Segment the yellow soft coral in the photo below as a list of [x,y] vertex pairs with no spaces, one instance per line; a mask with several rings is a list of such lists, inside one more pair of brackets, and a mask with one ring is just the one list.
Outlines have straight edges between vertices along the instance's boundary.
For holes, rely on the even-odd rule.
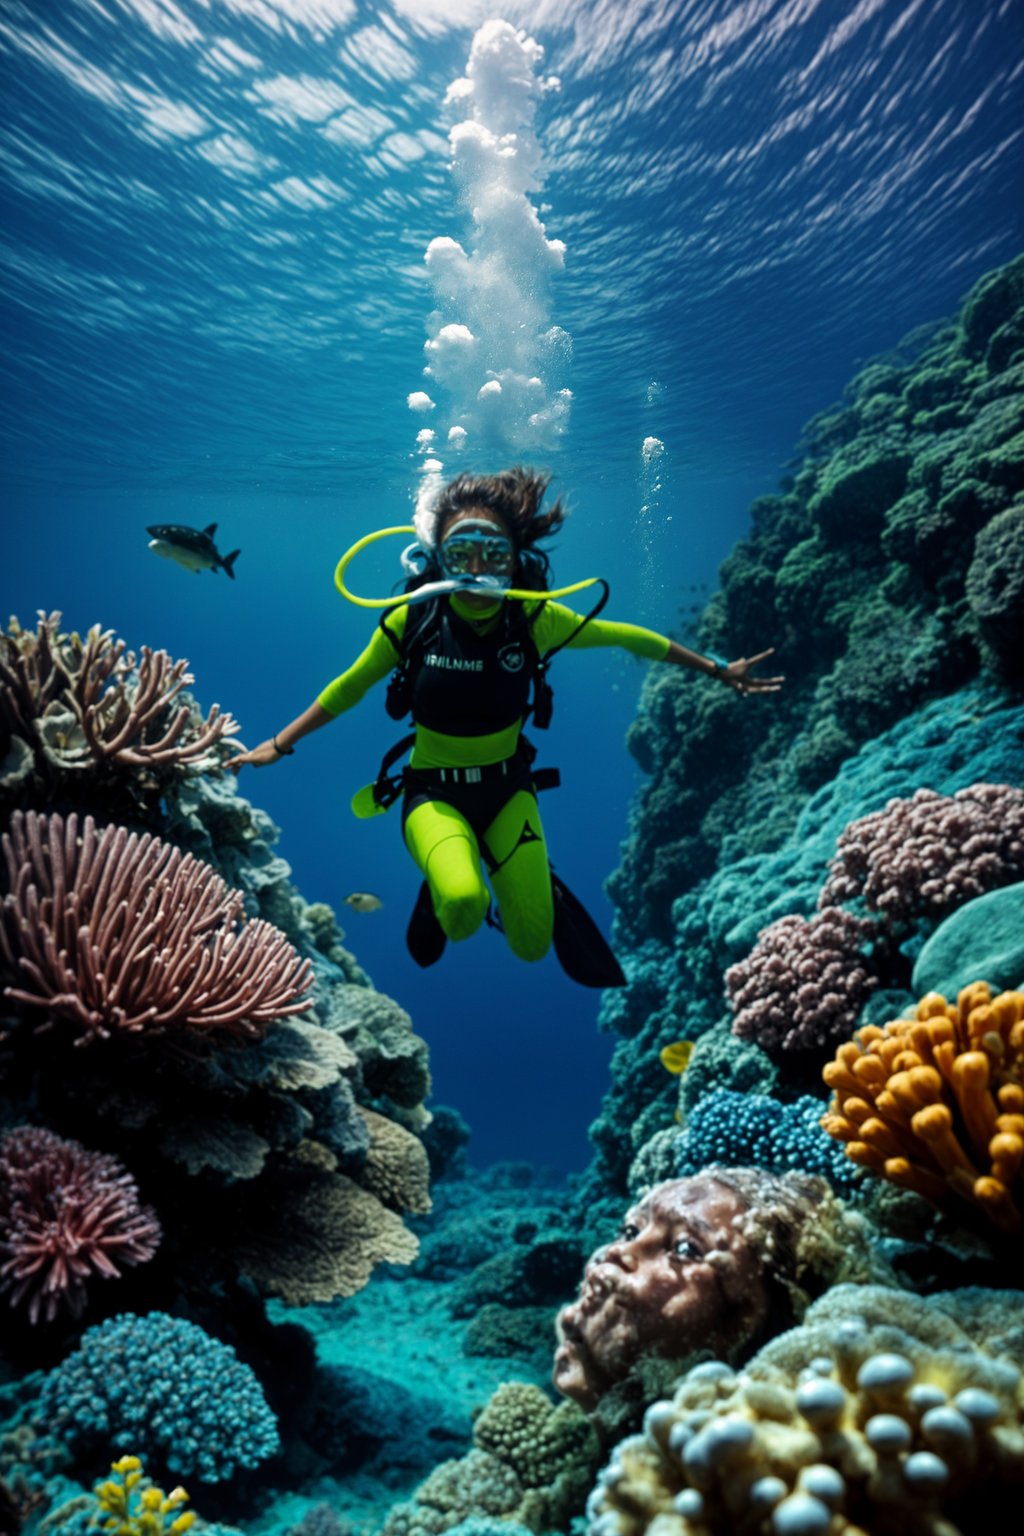
[[860,1029],[852,1041],[843,1044],[822,1075],[835,1096],[821,1125],[844,1144],[847,1156],[902,1187],[914,1190],[938,1206],[959,1198],[978,1208],[1001,1234],[1020,1234],[1024,1191],[1024,992],[1006,991],[993,999],[988,984],[978,981],[961,990],[954,1005],[937,992],[920,1000],[914,1016]]
[[140,1459],[127,1454],[111,1465],[112,1478],[96,1485],[93,1493],[99,1507],[94,1521],[111,1536],[184,1536],[196,1518],[193,1512],[181,1510],[189,1495],[179,1486],[166,1495],[145,1477]]

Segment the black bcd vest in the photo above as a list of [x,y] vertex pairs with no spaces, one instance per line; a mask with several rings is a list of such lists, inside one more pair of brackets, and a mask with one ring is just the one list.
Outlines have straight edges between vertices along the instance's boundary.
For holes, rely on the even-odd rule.
[[539,683],[542,692],[549,691],[543,676],[544,666],[533,636],[533,626],[543,604],[528,619],[521,603],[512,599],[503,604],[497,626],[481,634],[441,597],[411,608],[400,644],[382,616],[381,625],[399,652],[400,663],[389,684],[385,708],[393,719],[402,719],[411,714],[416,723],[436,732],[459,736],[494,734],[526,718],[531,708],[531,683]]

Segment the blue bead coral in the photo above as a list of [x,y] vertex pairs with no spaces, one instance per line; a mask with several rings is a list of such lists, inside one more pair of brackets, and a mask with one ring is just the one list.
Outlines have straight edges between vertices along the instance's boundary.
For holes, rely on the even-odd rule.
[[845,1156],[819,1124],[827,1106],[809,1094],[787,1104],[763,1094],[745,1094],[722,1088],[708,1094],[693,1107],[685,1130],[676,1143],[676,1171],[679,1176],[692,1176],[712,1162],[730,1166],[752,1166],[778,1173],[792,1170],[825,1177],[839,1190],[849,1190],[856,1179]]
[[278,1427],[254,1373],[237,1359],[234,1351],[190,1322],[155,1312],[144,1315],[121,1314],[85,1331],[77,1349],[45,1378],[39,1400],[38,1418],[73,1450],[100,1442],[114,1454],[128,1452],[156,1458],[170,1471],[211,1484],[231,1477],[237,1469],[254,1467],[279,1449]]

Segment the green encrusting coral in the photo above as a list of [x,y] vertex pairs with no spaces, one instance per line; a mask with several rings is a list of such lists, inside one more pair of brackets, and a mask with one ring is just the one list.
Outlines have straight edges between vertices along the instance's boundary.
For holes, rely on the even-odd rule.
[[755,707],[675,670],[651,671],[628,744],[652,780],[636,802],[624,864],[610,882],[623,939],[638,945],[648,933],[666,935],[672,899],[736,855],[777,848],[793,827],[808,793],[827,781],[852,752],[933,697],[949,694],[989,665],[1004,669],[1019,665],[1021,546],[1019,497],[1024,479],[1024,257],[975,286],[957,322],[937,328],[912,359],[871,364],[850,383],[842,406],[811,421],[786,488],[753,504],[751,533],[732,550],[720,569],[720,587],[700,617],[697,639],[701,648],[743,655],[773,643],[788,684],[782,695]]

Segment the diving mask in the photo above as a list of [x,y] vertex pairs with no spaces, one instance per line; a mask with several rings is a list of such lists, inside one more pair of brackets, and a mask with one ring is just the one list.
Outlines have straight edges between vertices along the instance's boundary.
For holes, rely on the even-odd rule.
[[445,575],[451,578],[477,574],[509,577],[515,568],[515,550],[511,540],[496,530],[494,523],[476,522],[467,520],[458,524],[439,546],[438,558]]
[[[338,561],[334,578],[337,589],[347,600],[361,607],[387,609],[420,602],[455,591],[486,592],[500,598],[512,598],[527,601],[552,600],[568,596],[596,584],[599,578],[588,578],[559,589],[539,591],[514,588],[507,584],[514,568],[514,558],[502,574],[492,570],[456,575],[447,575],[441,580],[426,580],[412,590],[385,598],[366,598],[353,593],[348,587],[345,579],[348,568],[357,555],[369,546],[384,538],[418,533],[414,526],[404,525],[381,529],[363,536]],[[402,566],[408,578],[420,577],[430,559],[430,552],[417,541],[406,548],[402,555]],[[504,536],[494,533],[495,524],[482,522],[474,526],[488,529],[492,538],[506,542]],[[468,519],[458,525],[458,531],[475,525]]]

